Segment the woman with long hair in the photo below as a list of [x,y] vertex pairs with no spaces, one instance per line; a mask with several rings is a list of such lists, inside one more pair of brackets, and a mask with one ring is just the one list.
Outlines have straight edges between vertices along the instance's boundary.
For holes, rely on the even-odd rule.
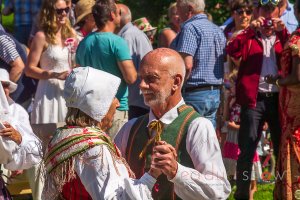
[[38,86],[35,97],[31,118],[31,124],[42,124],[63,122],[66,116],[67,110],[63,96],[64,85],[64,81],[70,71],[69,54],[70,49],[64,42],[69,38],[75,38],[75,32],[72,28],[69,21],[68,16],[70,9],[68,5],[69,1],[67,0],[48,0],[43,2],[39,18],[39,23],[40,31],[37,32],[32,42],[25,71],[26,75],[39,80]]

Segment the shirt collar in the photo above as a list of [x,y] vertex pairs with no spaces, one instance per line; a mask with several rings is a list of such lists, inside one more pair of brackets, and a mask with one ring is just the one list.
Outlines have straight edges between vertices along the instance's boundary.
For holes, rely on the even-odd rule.
[[[168,125],[172,123],[178,116],[178,107],[179,107],[186,103],[184,102],[183,97],[178,104],[167,112],[159,119],[163,124],[167,124]],[[150,110],[149,117],[148,125],[147,126],[152,122],[152,121],[157,120],[155,116],[152,111],[153,110]]]
[[192,21],[200,19],[207,19],[207,15],[203,14],[199,14],[195,15],[189,19],[182,23],[181,27],[182,27],[186,24]]
[[119,32],[118,35],[120,36],[125,32],[131,27],[134,25],[130,22],[128,23],[124,26],[122,28]]

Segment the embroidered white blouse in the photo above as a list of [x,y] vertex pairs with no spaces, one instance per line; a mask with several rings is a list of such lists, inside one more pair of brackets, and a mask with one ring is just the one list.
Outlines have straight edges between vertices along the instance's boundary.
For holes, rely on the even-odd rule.
[[[87,150],[82,154],[74,156],[75,160],[74,170],[80,179],[86,190],[94,200],[104,199],[107,200],[115,199],[122,200],[134,199],[139,200],[144,199],[142,200],[152,199],[151,195],[151,191],[156,181],[156,179],[146,173],[139,179],[134,179],[130,178],[126,167],[122,162],[113,160],[113,157],[107,146],[102,144]],[[45,187],[42,195],[42,199],[47,200],[55,199],[59,193],[55,186],[54,179],[51,175],[47,175]],[[78,132],[75,127],[74,129],[70,128],[71,129],[65,129],[60,132],[61,138],[56,142],[58,142],[67,137]]]
[[[178,163],[178,168],[176,176],[170,181],[174,183],[175,192],[180,198],[188,200],[213,199],[226,199],[229,195],[231,191],[231,186],[227,179],[225,168],[223,163],[219,145],[214,128],[210,121],[204,118],[200,117],[192,121],[188,129],[186,141],[186,148],[193,162],[195,169],[186,167]],[[115,139],[115,143],[120,149],[122,154],[125,155],[129,134],[132,126],[137,119],[132,119],[122,127]],[[162,116],[159,120],[166,126],[172,123],[178,116],[177,108],[185,103],[183,98],[177,105]],[[150,112],[149,117],[149,123],[154,120],[157,120],[151,110]]]

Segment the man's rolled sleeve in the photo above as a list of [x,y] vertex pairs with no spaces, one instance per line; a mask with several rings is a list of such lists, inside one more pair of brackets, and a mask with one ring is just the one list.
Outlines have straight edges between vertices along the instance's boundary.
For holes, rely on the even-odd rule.
[[186,27],[180,32],[178,37],[177,40],[178,41],[175,47],[175,49],[177,52],[189,54],[189,55],[194,56],[199,45],[198,46],[197,36],[196,32],[191,28],[193,27]]
[[3,36],[0,36],[0,58],[5,62],[8,64],[9,64],[14,61],[19,57],[20,57],[19,53],[17,51],[15,42],[12,39],[5,35],[1,35]]

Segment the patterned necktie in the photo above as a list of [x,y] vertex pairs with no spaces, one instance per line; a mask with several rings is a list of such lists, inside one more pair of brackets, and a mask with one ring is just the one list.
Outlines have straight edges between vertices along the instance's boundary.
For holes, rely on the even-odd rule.
[[154,120],[149,124],[148,129],[149,127],[149,132],[151,135],[152,131],[156,131],[154,132],[156,133],[154,137],[153,137],[149,140],[148,141],[143,149],[139,155],[139,158],[142,159],[145,155],[146,151],[150,144],[155,143],[161,140],[161,134],[163,129],[163,125],[161,121],[157,120]]

